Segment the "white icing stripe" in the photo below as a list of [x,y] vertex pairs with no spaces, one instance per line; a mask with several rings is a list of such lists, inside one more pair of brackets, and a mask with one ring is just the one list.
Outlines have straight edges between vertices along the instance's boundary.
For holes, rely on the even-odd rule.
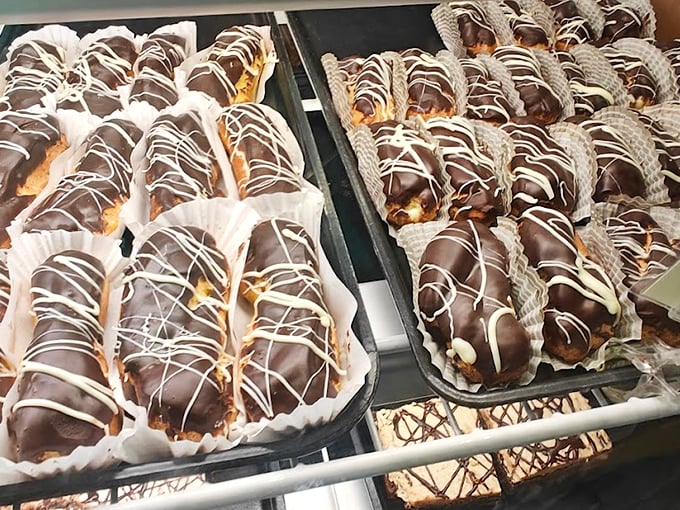
[[500,373],[502,369],[502,363],[500,351],[498,343],[498,323],[503,316],[508,315],[515,317],[515,313],[513,309],[508,307],[495,309],[491,315],[490,315],[486,329],[487,335],[487,339],[492,355],[496,372]]
[[71,408],[60,403],[45,399],[37,398],[33,398],[31,399],[24,399],[17,402],[12,408],[12,413],[16,413],[19,409],[33,407],[48,409],[90,424],[101,429],[106,429],[108,426],[96,418],[88,414]]

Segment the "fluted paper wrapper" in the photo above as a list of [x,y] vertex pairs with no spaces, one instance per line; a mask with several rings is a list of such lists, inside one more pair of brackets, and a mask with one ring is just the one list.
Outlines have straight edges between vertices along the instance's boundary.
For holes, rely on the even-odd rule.
[[[103,320],[104,334],[103,339],[104,353],[108,366],[108,379],[118,403],[122,403],[122,391],[113,357],[116,340],[115,326],[117,322],[122,294],[122,272],[127,261],[122,257],[118,241],[108,238],[94,236],[88,232],[69,233],[62,231],[22,235],[14,244],[8,255],[8,266],[12,275],[13,287],[8,311],[14,318],[12,329],[12,351],[17,359],[21,357],[31,341],[34,327],[34,317],[31,309],[30,282],[34,270],[52,255],[71,249],[80,251],[94,256],[102,263],[106,271],[108,284],[108,303]],[[16,463],[8,459],[13,458],[7,427],[7,420],[13,405],[18,399],[18,384],[14,383],[8,395],[3,410],[3,420],[0,426],[0,485],[32,478],[39,478],[88,469],[102,468],[120,462],[123,458],[124,441],[134,433],[135,424],[126,419],[119,436],[105,436],[95,446],[80,446],[69,455],[50,459],[41,463],[23,462]]]
[[464,46],[461,37],[456,17],[447,3],[443,3],[435,7],[431,13],[431,17],[445,47],[455,56],[459,58],[464,58],[467,54],[467,50]]
[[[325,302],[335,322],[336,332],[340,353],[340,365],[348,371],[342,380],[342,388],[336,397],[321,399],[313,404],[298,407],[292,413],[278,415],[270,420],[263,419],[256,423],[249,423],[244,426],[243,432],[250,442],[259,443],[281,438],[286,434],[330,422],[337,417],[364,385],[366,376],[371,369],[370,359],[352,330],[351,326],[357,309],[357,303],[350,291],[346,288],[330,266],[320,242],[320,226],[323,207],[323,199],[319,194],[302,193],[293,195],[279,194],[273,196],[248,199],[246,203],[264,219],[272,217],[286,218],[302,225],[313,238],[319,258],[319,270]],[[242,338],[245,333],[244,323],[236,321],[235,328],[236,337]],[[252,307],[248,306],[241,319],[252,318]],[[237,317],[240,309],[236,310]]]
[[573,116],[575,112],[574,100],[572,96],[571,91],[567,77],[558,61],[548,51],[542,50],[534,50],[534,54],[539,62],[542,77],[545,81],[556,94],[562,106],[562,112],[559,119],[560,120]]
[[620,50],[630,52],[642,59],[645,65],[649,70],[657,84],[657,94],[656,103],[663,103],[677,99],[678,96],[675,79],[675,74],[670,63],[661,50],[648,42],[640,39],[626,38],[614,42],[611,45]]
[[[453,366],[444,349],[435,342],[427,331],[420,315],[418,303],[418,294],[420,275],[420,260],[429,242],[442,230],[451,223],[438,221],[422,224],[404,226],[398,233],[397,242],[406,252],[412,276],[414,313],[417,319],[418,329],[423,336],[423,345],[430,354],[432,363],[441,373],[443,379],[454,385],[457,389],[477,393],[483,388],[481,384],[471,383]],[[543,341],[541,332],[542,324],[539,311],[543,309],[540,304],[541,296],[537,294],[534,279],[522,264],[520,248],[507,236],[504,227],[491,228],[494,233],[504,244],[508,252],[509,273],[512,284],[512,297],[518,319],[528,332],[531,340],[531,359],[527,370],[516,383],[521,386],[529,384],[534,378],[540,361]],[[498,218],[499,226],[508,219]],[[487,390],[493,391],[493,387]]]
[[582,44],[571,47],[570,52],[574,57],[584,73],[588,82],[601,87],[610,92],[615,100],[615,104],[627,107],[629,103],[628,94],[619,76],[603,54],[596,48],[588,44]]
[[442,50],[436,54],[437,60],[443,64],[447,69],[452,80],[454,92],[456,96],[456,115],[461,116],[465,115],[467,103],[467,79],[460,63],[453,53],[447,50]]
[[335,111],[342,125],[346,132],[352,131],[353,127],[350,100],[346,85],[342,78],[338,65],[338,61],[335,55],[329,53],[322,55],[321,62],[326,74],[327,81],[332,98]]
[[671,208],[656,206],[650,208],[649,213],[669,237],[671,241],[675,241],[680,240],[680,210],[675,208]]
[[632,7],[639,13],[641,18],[643,21],[643,29],[641,35],[643,39],[655,39],[656,23],[656,15],[652,3],[648,0],[621,0],[622,4]]
[[576,167],[577,202],[570,216],[575,223],[590,217],[594,203],[592,197],[597,179],[597,170],[596,153],[591,138],[585,130],[576,124],[562,122],[549,127],[550,134],[555,140],[567,153],[574,162]]
[[396,120],[405,120],[409,97],[408,90],[408,80],[406,68],[402,59],[398,52],[391,51],[381,53],[382,58],[386,61],[391,71],[391,90],[393,98],[395,110],[395,116]]
[[[652,205],[667,204],[670,200],[661,170],[661,165],[656,152],[656,147],[650,133],[638,119],[635,114],[621,107],[609,107],[595,113],[593,119],[601,121],[613,127],[621,133],[635,159],[640,165],[645,182],[646,190],[645,199]],[[622,196],[620,201],[627,201],[626,197]],[[612,197],[613,199],[607,201],[616,201],[617,197]]]
[[476,2],[482,5],[489,23],[493,29],[499,46],[504,45],[514,45],[515,43],[514,35],[507,18],[505,16],[499,4],[496,0],[479,0]]
[[[255,102],[260,103],[264,100],[266,87],[266,83],[273,75],[278,58],[276,53],[275,46],[271,37],[271,27],[267,26],[257,26],[247,25],[253,28],[261,35],[264,42],[264,48],[265,52],[264,65],[260,72],[257,88],[255,94]],[[175,69],[175,83],[177,87],[180,100],[188,94],[198,93],[206,98],[213,99],[206,94],[202,92],[188,90],[186,82],[194,66],[207,61],[212,46],[201,50],[186,58],[186,60]]]
[[511,106],[515,111],[517,117],[526,116],[525,106],[520,97],[519,93],[515,87],[514,82],[510,73],[503,63],[492,57],[485,55],[481,55],[477,57],[485,66],[489,72],[491,78],[496,81],[500,82],[502,91]]
[[680,139],[680,104],[676,103],[667,103],[669,104],[664,104],[652,106],[643,109],[643,113],[650,116],[657,121],[676,139]]
[[589,22],[590,25],[594,32],[594,40],[597,40],[601,38],[606,21],[605,17],[601,9],[595,0],[573,0],[576,6],[578,13]]

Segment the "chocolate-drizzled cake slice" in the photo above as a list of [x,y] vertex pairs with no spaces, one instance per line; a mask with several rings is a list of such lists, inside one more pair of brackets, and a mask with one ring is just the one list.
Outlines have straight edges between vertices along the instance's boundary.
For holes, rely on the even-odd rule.
[[215,42],[209,51],[207,60],[195,66],[190,73],[187,79],[187,87],[191,90],[202,92],[215,99],[221,106],[228,106],[232,104],[255,101],[259,84],[267,57],[267,46],[264,37],[255,26],[246,25],[227,28],[217,35]]
[[512,46],[501,46],[494,51],[493,56],[505,65],[511,75],[516,88],[525,106],[527,114],[549,124],[558,120],[562,112],[563,107],[557,95],[541,75],[540,63],[530,49]]
[[542,49],[547,50],[550,46],[550,41],[548,35],[545,31],[516,0],[500,0],[499,5],[513,33],[514,39],[516,44],[525,48]]
[[55,158],[67,148],[66,139],[62,136],[57,118],[47,113],[23,110],[14,112],[10,111],[0,114],[0,248],[9,248],[10,240],[6,229],[21,211],[30,205],[48,183],[50,166]]
[[594,40],[594,32],[588,21],[579,12],[575,2],[572,0],[543,0],[552,10],[555,22],[555,47],[560,50],[566,50],[575,45],[588,43]]
[[658,85],[655,79],[641,58],[630,52],[617,49],[610,45],[605,45],[599,49],[620,77],[629,96],[629,107],[638,109],[655,104],[657,101],[657,93]]
[[635,8],[629,5],[623,4],[617,0],[596,0],[602,11],[605,17],[605,23],[602,36],[602,41],[607,42],[613,42],[625,38],[641,38],[644,22],[643,18]]
[[215,188],[219,177],[219,171],[208,138],[204,132],[198,113],[193,110],[176,116],[165,114],[158,117],[146,133],[148,166],[146,173],[146,180],[151,202],[150,220],[154,219],[160,214],[181,203],[202,198],[213,198],[221,193]]
[[51,457],[69,455],[76,447],[94,445],[105,436],[118,434],[122,421],[122,416],[107,380],[108,369],[103,354],[103,330],[102,323],[108,300],[105,269],[95,257],[79,251],[69,250],[51,256],[33,272],[31,283],[32,312],[37,316],[32,339],[18,369],[18,399],[11,408],[8,424],[9,435],[18,461],[40,462]]
[[225,257],[218,249],[211,235],[195,227],[172,226],[160,229],[141,244],[135,257],[125,272],[123,297],[118,332],[118,352],[123,380],[128,394],[139,405],[147,409],[150,427],[165,431],[171,439],[200,440],[204,434],[219,434],[232,417],[231,390],[231,367],[224,352],[228,333],[227,326],[229,271]]
[[269,219],[256,225],[251,236],[241,283],[241,293],[253,306],[253,315],[241,347],[239,373],[240,390],[248,420],[256,421],[283,413],[290,413],[300,406],[313,404],[323,398],[337,396],[346,372],[342,366],[334,320],[325,303],[316,250],[313,240],[301,225],[284,219]]
[[497,38],[493,28],[490,24],[484,9],[480,3],[474,1],[456,0],[448,3],[456,20],[461,38],[463,44],[471,55],[476,55],[480,53],[491,53],[497,46]]
[[442,202],[442,190],[438,179],[439,165],[433,145],[425,141],[415,129],[396,121],[387,121],[370,125],[377,150],[379,161],[378,166],[386,199],[387,221],[393,225],[399,227],[409,223],[416,223],[430,221],[436,217]]
[[351,105],[352,121],[355,125],[362,124],[369,124],[395,119],[395,106],[392,94],[392,75],[391,66],[380,54],[373,54],[364,60],[355,81],[353,93],[351,88],[347,88]]
[[228,107],[222,112],[219,122],[220,137],[228,153],[233,171],[237,180],[241,198],[281,192],[289,193],[301,190],[302,184],[300,170],[293,164],[284,134],[275,127],[265,108],[255,103],[246,103]]
[[[574,436],[558,438],[502,450],[497,453],[500,469],[498,474],[507,485],[514,486],[522,482],[549,475],[557,471],[576,467],[593,460],[598,456],[611,449],[611,441],[603,429]],[[491,429],[529,422],[538,419],[545,419],[557,414],[569,414],[590,409],[588,402],[581,393],[572,393],[566,396],[547,398],[519,403],[515,403],[479,410],[484,427]]]
[[441,116],[450,117],[456,113],[456,106],[453,80],[445,66],[438,61],[430,54],[420,49],[413,48],[399,52],[406,68],[408,93],[408,100],[407,117],[419,116],[425,118]]
[[500,128],[513,139],[514,153],[510,165],[512,175],[512,213],[517,216],[530,207],[536,205],[549,206],[568,215],[573,211],[577,198],[576,167],[574,162],[565,151],[550,135],[547,129],[539,120],[529,117],[522,117],[514,119]]
[[597,202],[603,202],[614,196],[623,195],[634,197],[644,197],[646,190],[643,174],[639,164],[632,155],[623,135],[616,129],[602,122],[585,118],[570,119],[579,124],[589,135],[596,153],[597,173],[597,180],[593,198]]
[[97,40],[82,52],[68,76],[67,81],[67,87],[59,94],[58,107],[80,111],[86,111],[99,116],[105,116],[121,108],[120,98],[117,88],[130,82],[133,74],[132,67],[137,56],[137,52],[133,41],[127,37],[119,36],[114,36]]
[[492,79],[488,70],[479,59],[459,59],[465,73],[468,86],[466,117],[472,119],[485,121],[497,125],[507,122],[516,113],[509,103],[502,90],[500,82]]
[[32,40],[24,43],[14,49],[8,58],[8,70],[5,78],[6,84],[0,103],[0,110],[20,110],[41,104],[42,97],[55,92],[66,78],[67,71],[65,61],[65,53],[63,48],[44,41]]
[[614,286],[602,267],[588,257],[588,253],[568,217],[552,209],[535,206],[524,213],[519,222],[519,235],[530,265],[535,268],[548,287],[548,303],[544,311],[544,351],[568,363],[577,363],[595,351],[614,334],[614,327],[620,319],[621,306]]
[[489,387],[504,385],[519,379],[527,369],[531,355],[529,336],[518,320],[512,302],[506,248],[485,225],[468,220],[454,222],[435,236],[426,247],[419,264],[418,304],[421,318],[434,341],[442,348],[455,367],[468,380]]
[[583,70],[578,64],[576,60],[572,54],[566,51],[554,51],[553,54],[557,59],[568,80],[571,93],[574,100],[576,115],[592,116],[595,112],[607,107],[615,104],[615,100],[612,94],[607,90],[588,80]]
[[[401,499],[407,508],[422,508],[439,507],[477,502],[499,496],[501,491],[491,455],[481,454],[469,458],[459,459],[389,473],[385,475],[386,488],[390,496]],[[375,417],[380,442],[383,448],[396,448],[455,436],[456,432],[450,422],[441,399],[432,399],[424,402],[413,403],[394,409],[382,409],[376,412]],[[457,406],[452,404],[452,414],[459,428],[467,433],[472,431],[467,425],[476,426],[477,411]]]
[[657,336],[670,346],[680,346],[680,324],[669,317],[667,309],[644,297],[642,293],[649,284],[675,264],[679,256],[674,248],[672,242],[648,212],[637,209],[632,209],[605,220],[605,230],[619,252],[625,277],[624,282],[631,290],[629,294],[635,305],[637,313],[643,321],[643,338]]
[[103,123],[92,132],[88,139],[85,152],[74,173],[64,176],[59,182],[53,192],[36,207],[24,225],[24,232],[58,230],[74,231],[85,230],[101,235],[109,235],[118,229],[120,209],[129,198],[132,169],[130,159],[133,149],[142,136],[142,131],[129,121],[120,119],[111,119]]
[[153,33],[149,37],[142,46],[137,60],[135,64],[136,76],[132,84],[130,92],[130,102],[145,101],[160,110],[177,102],[178,97],[174,79],[174,69],[186,59],[186,40],[180,36],[169,34],[163,34]]
[[430,119],[425,126],[437,143],[445,165],[444,169],[450,178],[454,193],[449,211],[450,218],[455,220],[472,219],[492,223],[497,216],[505,214],[502,191],[499,186],[494,171],[494,162],[476,138],[473,125],[468,121],[459,117],[448,119]]
[[655,143],[657,155],[661,164],[661,173],[664,177],[664,182],[668,189],[670,200],[673,205],[680,203],[680,141],[674,137],[658,122],[651,117],[638,111],[638,120],[640,120],[650,133]]

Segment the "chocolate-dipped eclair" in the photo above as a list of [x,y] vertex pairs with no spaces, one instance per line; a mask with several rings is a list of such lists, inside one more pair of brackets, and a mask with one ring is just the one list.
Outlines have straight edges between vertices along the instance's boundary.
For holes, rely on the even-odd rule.
[[466,117],[475,120],[482,120],[497,125],[504,123],[510,120],[516,113],[509,103],[503,92],[500,82],[492,79],[488,70],[479,59],[459,59],[465,73],[468,86]]
[[664,178],[664,183],[668,189],[671,204],[675,206],[680,202],[680,141],[674,137],[658,122],[651,117],[643,113],[638,111],[638,118],[647,129],[651,135],[654,141],[657,155],[661,164],[661,173]]
[[612,94],[607,90],[588,80],[583,70],[578,64],[576,60],[572,54],[566,51],[554,51],[553,54],[557,59],[568,80],[569,85],[574,101],[576,115],[592,116],[595,112],[607,107],[615,104],[615,100]]
[[513,33],[514,39],[516,44],[525,48],[542,49],[547,50],[551,45],[548,35],[545,31],[516,0],[500,0],[499,5]]
[[354,90],[348,89],[352,117],[354,125],[363,124],[369,124],[395,119],[395,106],[392,94],[392,77],[391,66],[380,54],[373,54],[364,60],[355,81]]
[[643,18],[637,10],[632,6],[623,4],[617,0],[596,0],[602,11],[605,17],[605,23],[602,36],[602,41],[607,42],[613,42],[625,38],[641,38],[644,22]]
[[594,38],[594,32],[587,19],[581,16],[575,3],[573,0],[543,0],[552,10],[555,22],[555,47],[559,50],[567,50],[573,46],[592,42]]
[[416,48],[400,51],[406,69],[408,93],[408,100],[407,117],[419,116],[425,118],[441,116],[450,117],[456,113],[456,102],[453,81],[447,69],[429,53]]
[[629,107],[639,109],[655,104],[657,100],[658,84],[654,77],[641,58],[631,52],[618,49],[610,45],[605,45],[599,49],[617,73],[622,81],[629,97]]

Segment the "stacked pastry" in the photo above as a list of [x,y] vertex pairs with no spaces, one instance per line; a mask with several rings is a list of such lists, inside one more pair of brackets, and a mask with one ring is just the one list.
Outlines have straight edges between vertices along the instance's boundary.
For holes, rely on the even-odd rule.
[[680,325],[669,317],[669,310],[642,296],[642,291],[653,281],[671,267],[679,258],[672,241],[648,212],[637,209],[631,209],[606,219],[605,228],[614,245],[620,254],[625,276],[624,284],[631,289],[630,295],[635,305],[637,313],[643,320],[643,337],[648,338],[656,335],[669,345],[680,346],[680,338],[677,333]]
[[186,84],[189,89],[201,92],[217,100],[220,105],[227,106],[237,103],[255,101],[264,69],[269,53],[267,41],[258,27],[246,25],[227,28],[218,34],[214,43],[208,51],[207,60],[195,66],[188,75]]
[[157,32],[150,35],[141,47],[139,55],[134,65],[136,75],[131,87],[129,101],[134,102],[145,101],[160,110],[177,102],[178,95],[174,80],[176,67],[182,63],[186,57],[186,47],[188,42],[181,36]]
[[3,96],[0,100],[0,110],[20,110],[40,105],[42,98],[49,94],[56,92],[66,78],[67,72],[64,48],[44,41],[30,40],[16,47],[8,56],[8,69],[5,79],[6,83]]
[[209,141],[203,129],[199,114],[193,110],[179,115],[163,114],[158,117],[146,133],[148,167],[146,171],[146,180],[151,202],[150,219],[154,219],[160,214],[179,204],[192,200],[219,196],[220,192],[216,187],[219,176],[219,168],[214,157]]
[[36,319],[32,339],[25,353],[17,374],[18,400],[13,404],[9,414],[8,430],[17,460],[39,462],[52,457],[67,455],[79,446],[94,445],[105,436],[117,434],[123,420],[107,380],[108,369],[103,354],[103,322],[108,300],[107,276],[101,263],[94,257],[85,253],[71,250],[52,255],[34,271],[31,280],[31,307]]
[[227,262],[209,234],[197,228],[176,226],[160,229],[141,244],[133,261],[126,270],[124,278],[124,291],[118,330],[118,358],[127,396],[147,410],[150,426],[166,432],[169,438],[199,440],[205,434],[223,433],[225,426],[232,420],[231,369],[225,350],[228,333],[227,324],[229,277]]
[[308,232],[299,224],[284,219],[269,219],[256,224],[250,239],[239,293],[252,305],[253,315],[241,346],[237,385],[240,390],[248,420],[255,421],[282,413],[291,413],[301,405],[312,404],[323,398],[335,397],[341,388],[342,378],[346,373],[342,365],[334,321],[326,304],[319,269],[319,263],[315,245]]
[[472,119],[485,121],[497,125],[507,122],[516,114],[505,95],[499,81],[493,79],[482,61],[478,59],[461,59],[460,63],[465,73],[468,87],[466,117]]
[[231,166],[237,181],[241,198],[281,192],[289,193],[301,190],[302,186],[301,170],[293,163],[284,133],[274,125],[267,108],[255,103],[243,103],[226,108],[222,113],[218,122],[220,136],[229,156]]
[[468,380],[488,387],[504,385],[517,380],[526,372],[530,358],[530,339],[525,329],[518,321],[512,301],[507,252],[502,242],[498,240],[490,229],[482,224],[467,220],[452,223],[433,238],[426,247],[419,263],[418,308],[425,327],[459,372]]
[[134,41],[125,36],[119,35],[99,39],[83,50],[75,64],[68,74],[66,88],[59,93],[58,107],[80,111],[86,111],[99,116],[104,116],[122,108],[118,88],[131,82],[133,74],[133,64],[138,56]]
[[142,132],[132,122],[119,119],[113,119],[104,122],[92,132],[88,138],[84,155],[77,166],[74,173],[67,175],[61,179],[54,190],[34,209],[24,225],[24,232],[56,230],[76,231],[85,230],[101,235],[108,235],[119,230],[119,216],[122,205],[129,199],[132,170],[130,159],[132,151],[142,136]]
[[19,213],[32,203],[48,182],[50,165],[54,159],[66,149],[66,142],[61,133],[58,121],[53,115],[36,111],[23,111],[9,111],[0,115],[0,160],[0,197],[2,204],[0,208],[0,247],[7,248],[10,242],[6,229]]

